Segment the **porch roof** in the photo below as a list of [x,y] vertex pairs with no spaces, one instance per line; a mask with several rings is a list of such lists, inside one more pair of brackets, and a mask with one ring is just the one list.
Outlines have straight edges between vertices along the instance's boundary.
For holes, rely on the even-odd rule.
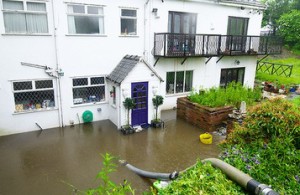
[[153,73],[153,74],[157,76],[162,83],[163,81],[163,80],[156,72],[153,68],[149,66],[149,64],[144,61],[140,56],[134,55],[127,55],[123,57],[123,58],[110,74],[107,77],[107,79],[111,81],[120,85],[122,82],[132,70],[135,66],[137,64],[140,62],[143,62]]

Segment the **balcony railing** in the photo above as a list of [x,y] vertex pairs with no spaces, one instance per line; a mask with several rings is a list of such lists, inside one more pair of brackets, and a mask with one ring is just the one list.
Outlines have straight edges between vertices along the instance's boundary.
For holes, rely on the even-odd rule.
[[163,33],[156,33],[154,37],[154,48],[153,53],[155,57],[202,57],[225,56],[254,55],[280,54],[282,49],[282,41],[280,37],[272,36],[242,36],[224,35],[202,34],[185,34]]

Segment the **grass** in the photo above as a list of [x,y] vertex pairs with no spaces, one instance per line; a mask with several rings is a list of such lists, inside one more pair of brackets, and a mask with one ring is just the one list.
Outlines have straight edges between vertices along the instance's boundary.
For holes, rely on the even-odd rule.
[[286,53],[282,55],[275,58],[273,57],[269,57],[264,60],[264,61],[269,62],[276,63],[280,64],[293,65],[293,68],[291,77],[287,77],[274,75],[270,75],[266,73],[264,73],[258,72],[256,76],[256,80],[263,81],[275,82],[279,84],[289,85],[300,84],[300,50],[294,50],[291,52],[287,51],[283,52]]

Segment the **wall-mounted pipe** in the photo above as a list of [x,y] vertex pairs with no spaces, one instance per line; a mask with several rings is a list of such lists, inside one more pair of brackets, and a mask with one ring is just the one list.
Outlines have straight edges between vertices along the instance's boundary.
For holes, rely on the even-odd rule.
[[[235,182],[252,194],[259,195],[279,195],[279,194],[270,188],[270,187],[255,180],[250,176],[221,160],[214,158],[209,158],[201,161],[204,162],[210,162],[214,167],[218,168],[225,174],[233,181]],[[123,165],[125,166],[132,171],[141,176],[153,179],[168,180],[172,180],[176,179],[179,175],[187,171],[189,168],[184,170],[179,173],[175,171],[176,172],[170,173],[158,173],[145,171],[137,168],[123,160],[118,161]]]

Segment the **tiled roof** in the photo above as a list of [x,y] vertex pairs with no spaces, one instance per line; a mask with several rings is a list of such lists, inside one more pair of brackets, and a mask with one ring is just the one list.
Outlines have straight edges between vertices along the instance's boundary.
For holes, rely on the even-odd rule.
[[137,64],[140,62],[142,62],[159,78],[162,83],[163,81],[163,79],[157,74],[155,70],[148,65],[144,60],[142,60],[140,56],[134,55],[126,55],[119,63],[114,69],[106,78],[111,81],[120,85],[130,72],[135,66]]
[[141,57],[139,56],[130,55],[126,55],[119,63],[115,68],[107,77],[110,81],[120,84],[126,77],[129,73],[140,60]]

